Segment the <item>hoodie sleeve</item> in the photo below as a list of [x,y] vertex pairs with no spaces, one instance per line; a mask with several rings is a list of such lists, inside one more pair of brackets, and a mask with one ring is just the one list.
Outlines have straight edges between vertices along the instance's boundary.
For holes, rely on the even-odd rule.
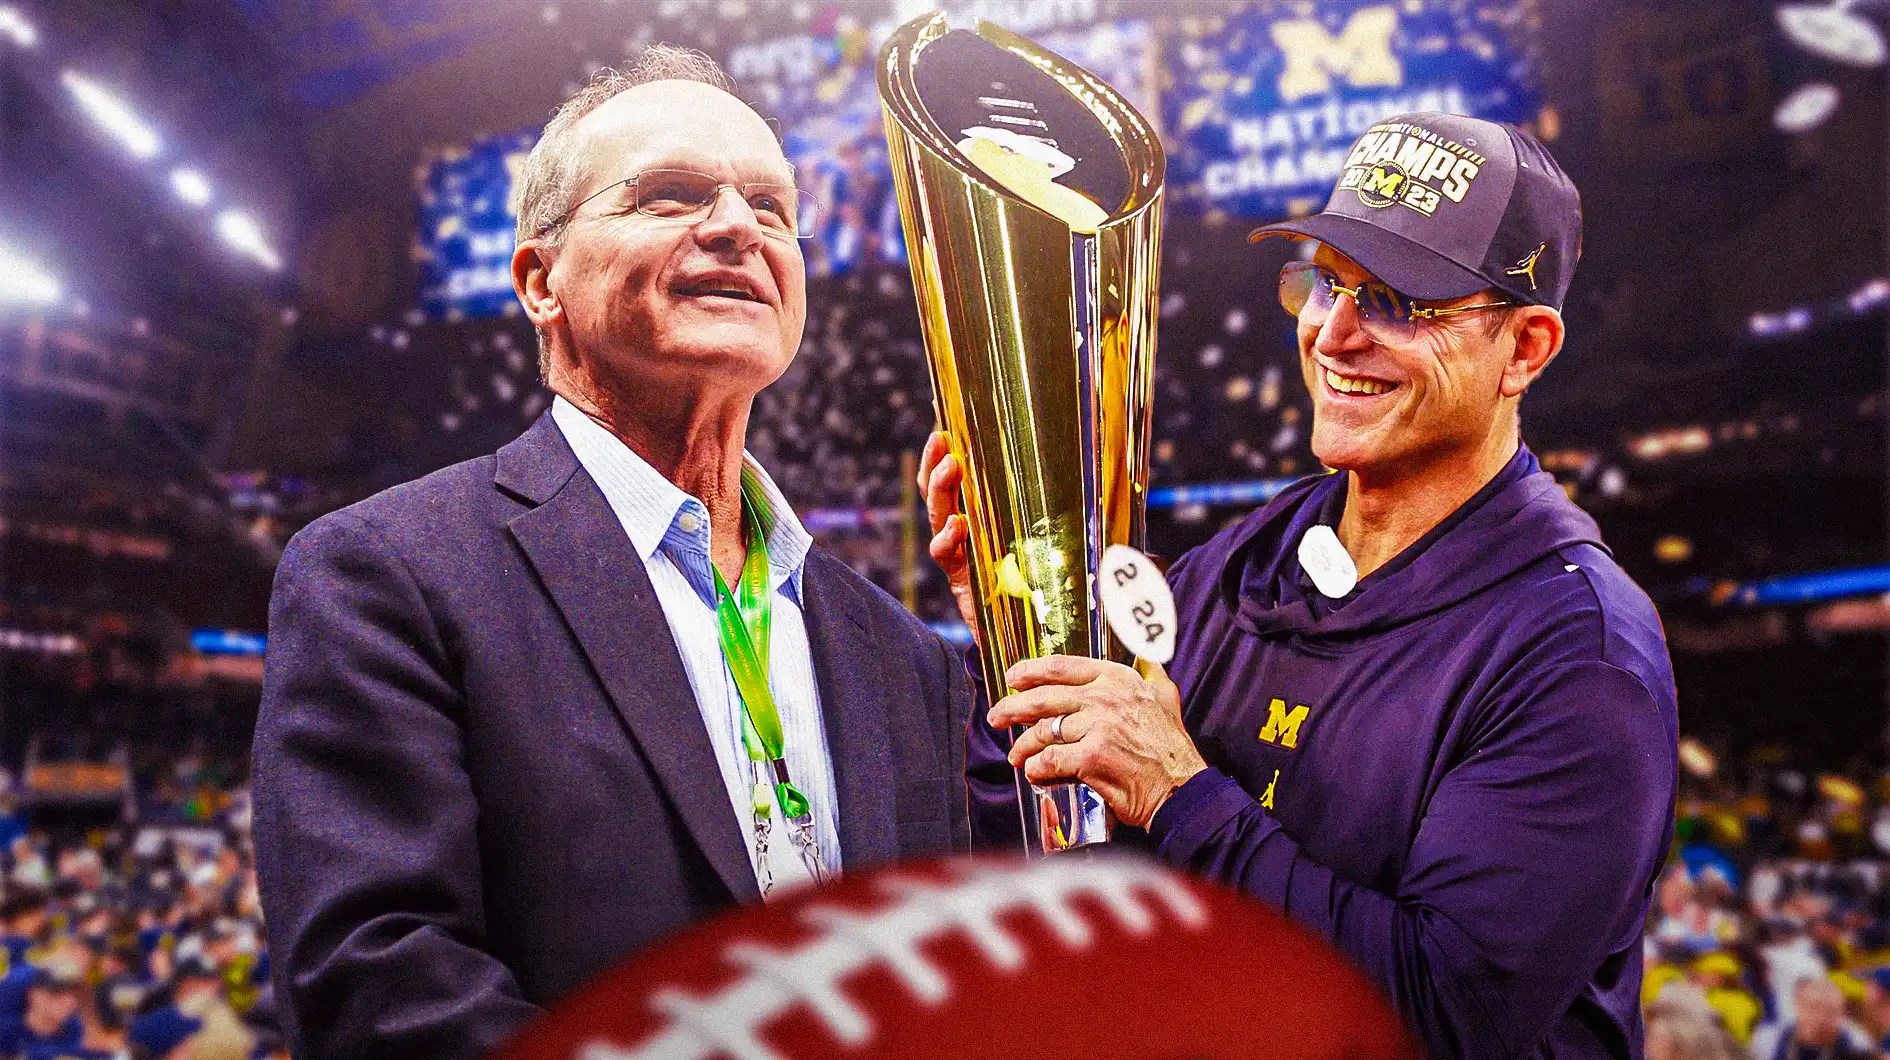
[[1604,662],[1579,660],[1540,668],[1515,680],[1494,705],[1476,745],[1441,779],[1425,811],[1394,894],[1352,883],[1310,859],[1251,795],[1218,770],[1209,769],[1180,788],[1150,823],[1158,857],[1266,900],[1333,942],[1386,991],[1433,1056],[1526,1057],[1564,1014],[1610,953],[1638,934],[1644,901],[1668,840],[1675,773],[1667,707],[1633,674]]

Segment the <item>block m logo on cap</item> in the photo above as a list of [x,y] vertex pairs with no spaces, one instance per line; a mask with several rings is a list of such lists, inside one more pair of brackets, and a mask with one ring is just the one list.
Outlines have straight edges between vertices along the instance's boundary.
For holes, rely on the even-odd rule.
[[1405,192],[1405,185],[1409,178],[1408,174],[1394,162],[1380,162],[1369,167],[1361,176],[1358,189],[1358,196],[1365,205],[1373,207],[1387,207],[1398,201]]
[[1398,25],[1397,7],[1388,4],[1365,8],[1354,13],[1336,37],[1316,19],[1284,20],[1271,25],[1271,37],[1286,61],[1277,88],[1282,101],[1288,103],[1331,91],[1333,77],[1341,77],[1354,87],[1397,87],[1404,83],[1403,65],[1391,47]]

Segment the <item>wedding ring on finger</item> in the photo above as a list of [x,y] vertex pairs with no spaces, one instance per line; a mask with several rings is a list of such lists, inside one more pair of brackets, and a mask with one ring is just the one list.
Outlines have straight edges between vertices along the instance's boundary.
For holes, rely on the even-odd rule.
[[1064,743],[1062,728],[1067,715],[1058,715],[1051,719],[1049,728],[1050,742],[1057,744]]

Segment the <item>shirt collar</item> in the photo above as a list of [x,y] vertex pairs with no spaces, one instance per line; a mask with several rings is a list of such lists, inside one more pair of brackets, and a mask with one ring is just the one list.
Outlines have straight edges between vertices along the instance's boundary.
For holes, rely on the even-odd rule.
[[[551,412],[555,422],[624,527],[640,559],[647,564],[658,550],[666,547],[692,581],[706,580],[707,584],[695,586],[706,599],[713,601],[712,579],[708,573],[708,512],[702,502],[671,482],[603,426],[560,396],[553,399]],[[770,566],[770,589],[783,589],[799,604],[803,569],[812,539],[774,482],[752,454],[743,451],[744,478],[751,476],[759,488]],[[683,563],[682,557],[700,554],[700,563]]]
[[768,473],[750,453],[744,450],[744,472],[753,476],[763,506],[763,522],[769,525],[765,536],[771,568],[771,587],[778,590],[785,582],[795,599],[799,602],[800,584],[806,558],[813,542],[811,537]]

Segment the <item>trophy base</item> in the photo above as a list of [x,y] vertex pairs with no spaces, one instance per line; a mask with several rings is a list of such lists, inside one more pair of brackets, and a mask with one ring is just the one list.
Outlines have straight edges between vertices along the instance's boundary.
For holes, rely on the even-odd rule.
[[1030,785],[1030,789],[1037,811],[1037,850],[1045,855],[1080,849],[1103,843],[1109,839],[1113,819],[1101,797],[1087,785],[1078,782],[1045,786]]

